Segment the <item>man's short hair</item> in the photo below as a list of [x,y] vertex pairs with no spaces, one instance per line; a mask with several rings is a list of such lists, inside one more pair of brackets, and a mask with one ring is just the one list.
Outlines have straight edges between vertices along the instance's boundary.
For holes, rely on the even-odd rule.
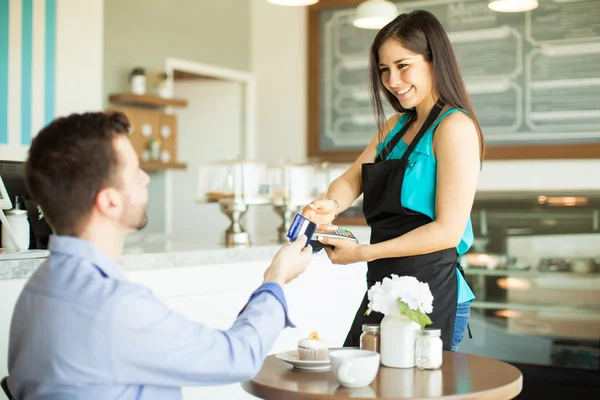
[[78,235],[90,214],[99,191],[108,186],[118,186],[116,179],[119,160],[113,141],[117,136],[129,134],[130,126],[128,118],[121,112],[88,112],[58,118],[42,129],[32,141],[25,167],[26,182],[32,197],[40,206],[48,223],[57,234]]

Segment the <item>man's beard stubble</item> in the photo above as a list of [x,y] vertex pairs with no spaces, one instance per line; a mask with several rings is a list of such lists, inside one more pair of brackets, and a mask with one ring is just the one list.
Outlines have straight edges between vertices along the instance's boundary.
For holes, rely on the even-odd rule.
[[147,210],[144,210],[144,211],[135,229],[139,231],[147,226],[148,222]]
[[133,230],[138,231],[146,227],[148,222],[147,209],[147,204],[141,206],[129,206],[126,211],[124,215],[123,222],[124,225]]

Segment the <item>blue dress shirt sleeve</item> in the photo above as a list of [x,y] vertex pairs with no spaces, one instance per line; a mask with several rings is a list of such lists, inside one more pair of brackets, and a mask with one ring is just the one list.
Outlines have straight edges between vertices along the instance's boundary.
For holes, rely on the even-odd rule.
[[110,360],[115,381],[120,383],[161,386],[193,386],[227,384],[251,379],[260,369],[264,360],[279,334],[287,326],[293,326],[287,316],[287,307],[282,288],[276,283],[267,283],[258,288],[252,295],[229,330],[217,330],[189,320],[166,306],[148,290],[141,286],[131,285],[127,292],[111,305],[107,305],[110,328]]
[[[272,282],[268,282],[263,284],[252,294],[250,298],[249,303],[256,297],[262,293],[266,292],[271,294],[275,296],[282,306],[285,312],[285,327],[296,327],[289,318],[287,308],[287,304],[284,293],[282,288],[279,284]],[[245,310],[243,309],[240,314]]]

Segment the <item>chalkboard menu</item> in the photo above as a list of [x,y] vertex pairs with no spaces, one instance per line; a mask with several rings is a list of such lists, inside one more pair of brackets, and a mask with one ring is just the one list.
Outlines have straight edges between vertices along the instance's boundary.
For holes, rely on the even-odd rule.
[[[554,150],[551,158],[600,157],[600,0],[541,0],[538,8],[530,12],[500,13],[488,9],[488,0],[433,0],[429,1],[395,1],[400,13],[421,9],[430,11],[440,20],[447,31],[489,148],[528,149],[525,154],[551,146]],[[324,159],[351,159],[366,146],[376,129],[368,91],[368,51],[377,31],[355,28],[352,23],[358,1],[350,2],[332,1],[338,6],[314,8],[309,12],[309,85],[309,154]],[[505,156],[495,158],[511,158],[510,153],[504,152]],[[393,110],[387,108],[386,114],[391,117]]]

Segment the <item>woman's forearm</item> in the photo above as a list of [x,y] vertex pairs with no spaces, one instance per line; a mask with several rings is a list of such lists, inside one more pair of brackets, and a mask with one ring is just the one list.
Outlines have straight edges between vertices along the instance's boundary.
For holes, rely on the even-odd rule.
[[425,254],[458,246],[463,233],[464,232],[449,224],[444,224],[438,221],[434,221],[408,232],[402,236],[379,243],[364,246],[362,257],[365,261],[372,261],[377,259],[410,256]]
[[362,188],[360,182],[353,182],[344,175],[342,175],[334,180],[329,186],[327,194],[327,198],[338,201],[339,206],[338,214],[349,208],[362,192]]

